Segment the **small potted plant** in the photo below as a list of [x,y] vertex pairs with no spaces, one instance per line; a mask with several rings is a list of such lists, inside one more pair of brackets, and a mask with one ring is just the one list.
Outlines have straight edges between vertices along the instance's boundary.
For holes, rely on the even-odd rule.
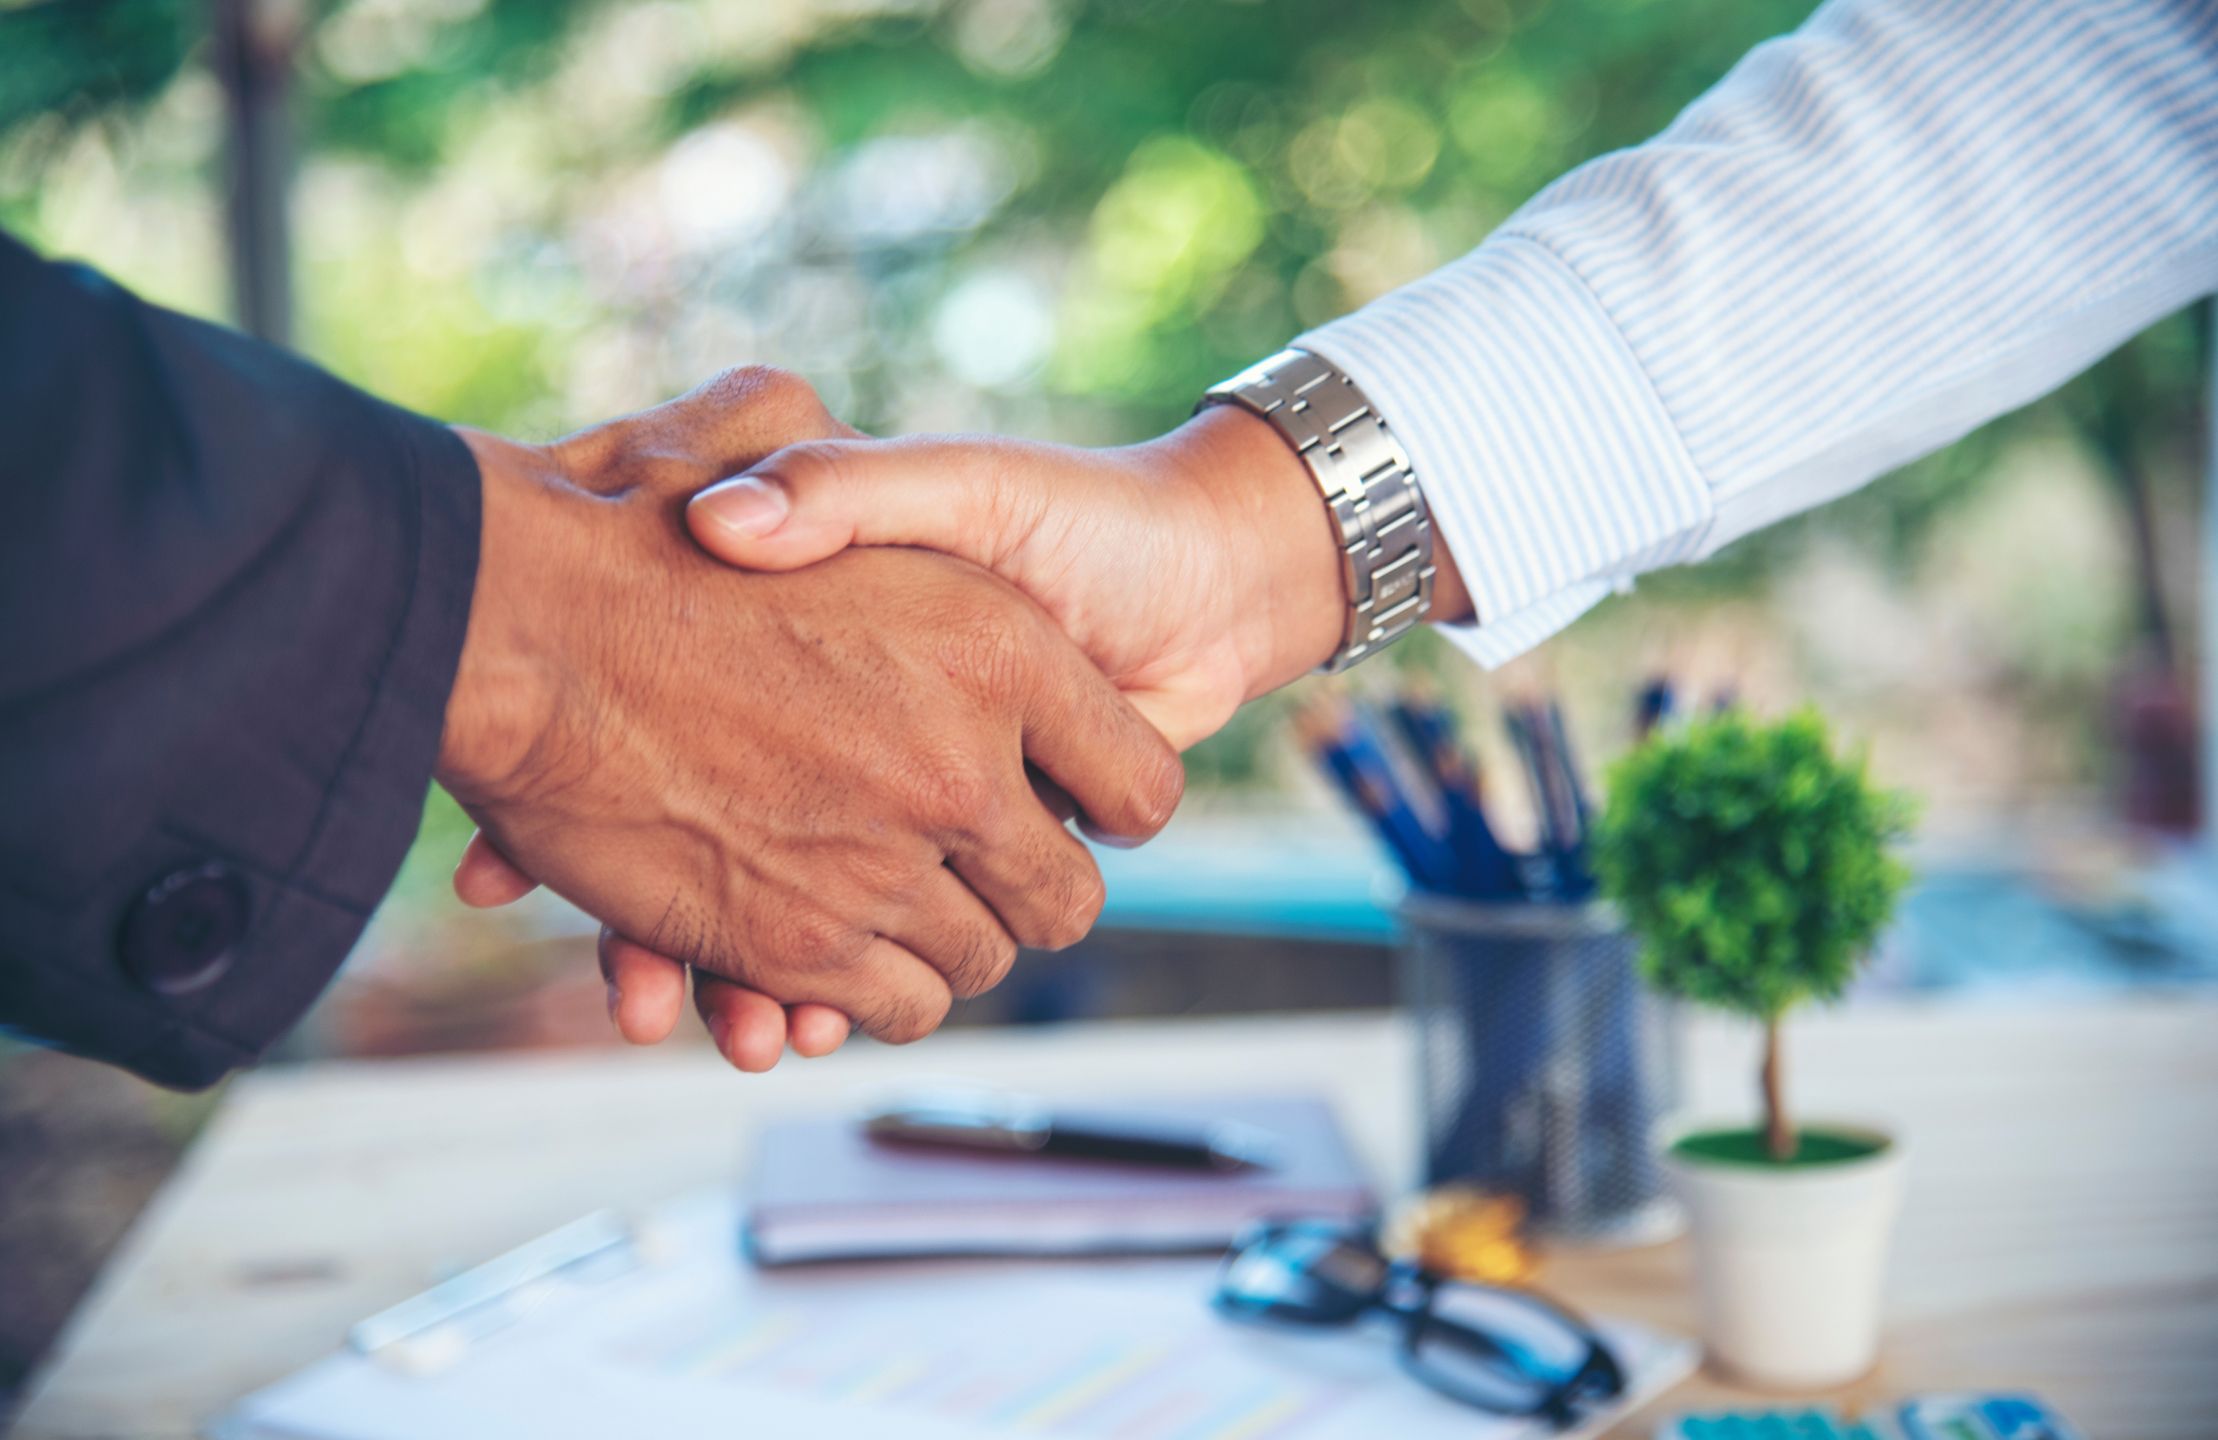
[[1780,1387],[1823,1387],[1856,1377],[1876,1361],[1885,1254],[1901,1184],[1901,1148],[1896,1138],[1862,1126],[1796,1124],[1785,1102],[1781,1047],[1782,1019],[1804,1001],[1837,999],[1894,910],[1909,873],[1892,849],[1906,832],[1910,808],[1902,795],[1873,788],[1860,758],[1836,755],[1822,718],[1808,710],[1768,725],[1729,712],[1658,736],[1624,758],[1611,773],[1607,808],[1595,835],[1595,869],[1641,946],[1644,975],[1666,995],[1748,1017],[1762,1027],[1761,1125],[1687,1130],[1669,1143],[1665,1167],[1688,1212],[1695,1249],[1702,1328],[1712,1365],[1744,1380]]

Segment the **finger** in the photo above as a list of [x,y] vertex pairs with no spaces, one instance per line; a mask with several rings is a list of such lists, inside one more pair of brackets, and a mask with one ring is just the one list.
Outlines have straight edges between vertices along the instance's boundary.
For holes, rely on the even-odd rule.
[[[655,1043],[667,1038],[683,1009],[685,964],[603,929],[600,949],[604,976],[609,977],[612,1018],[619,1018],[619,1029],[635,1043]],[[845,1013],[829,1005],[805,1002],[787,1008],[786,1032],[791,1048],[808,1059],[834,1053],[848,1039],[853,1025]],[[704,971],[696,973],[696,987],[705,980],[745,988]]]
[[805,1002],[788,1007],[787,1019],[788,1043],[795,1053],[807,1058],[817,1058],[833,1053],[845,1042],[850,1032],[850,1022],[845,1014],[829,1006]]
[[933,1032],[945,1020],[953,1001],[952,991],[942,973],[907,948],[885,937],[872,937],[851,968],[857,978],[843,985],[838,996],[810,997],[835,1006],[851,1017],[856,1028],[888,1044],[908,1044]]
[[493,908],[514,902],[536,888],[536,883],[498,851],[481,831],[476,831],[468,841],[453,878],[453,887],[458,898],[466,905],[476,908]]
[[1028,671],[1024,707],[1025,758],[1074,801],[1089,830],[1133,844],[1153,837],[1169,821],[1183,795],[1184,773],[1178,754],[1161,733],[1060,633],[1043,621],[1044,642],[1032,650],[1038,663]]
[[[1090,932],[1106,895],[1094,857],[1029,790],[993,809],[989,820],[973,831],[950,837],[947,863],[964,887],[998,919],[1000,927],[1020,945],[1056,951],[1074,944]],[[957,995],[980,993],[963,987],[977,976],[967,969],[949,980]],[[936,951],[920,944],[917,949],[929,959],[952,950]]]
[[916,437],[886,441],[811,441],[786,447],[755,464],[749,472],[702,491],[687,507],[688,524],[698,545],[729,565],[758,570],[789,570],[816,562],[853,545],[911,545],[938,551],[988,567],[1038,522],[1047,489],[1023,481],[1037,469],[1030,447],[1019,442],[953,437]]
[[[1034,791],[1043,805],[1058,822],[1075,821],[1080,832],[1095,843],[1117,848],[1132,848],[1141,842],[1105,832],[1079,813],[1078,805],[1069,795],[1028,763],[1027,769]],[[1132,701],[1154,729],[1163,730],[1141,696],[1131,695]],[[1166,739],[1176,744],[1175,738],[1164,731]]]
[[1027,778],[1040,802],[1058,822],[1067,822],[1078,818],[1078,805],[1068,794],[1027,762]]
[[704,972],[695,971],[694,1004],[722,1055],[736,1068],[747,1073],[763,1073],[773,1068],[783,1053],[787,1036],[787,1015],[784,1007],[760,992]]
[[603,927],[596,952],[608,989],[611,1018],[622,1037],[632,1044],[657,1044],[669,1037],[681,1017],[685,1001],[686,966]]
[[788,914],[776,927],[757,935],[749,948],[694,957],[694,970],[750,986],[758,982],[792,1005],[813,1004],[840,1013],[853,1028],[890,1043],[906,1043],[930,1033],[943,1021],[954,999],[944,975],[899,943],[863,931],[824,912]]
[[556,460],[574,478],[590,484],[596,476],[619,476],[623,485],[644,485],[675,499],[752,465],[788,443],[832,437],[855,438],[860,433],[831,416],[809,383],[791,372],[769,366],[751,365],[725,370],[684,395],[653,408],[578,432],[548,447]]
[[1015,961],[1018,942],[997,915],[953,870],[941,867],[915,891],[909,912],[887,929],[887,936],[940,971],[954,997],[969,998],[992,988],[1004,978]]
[[751,466],[784,445],[803,440],[858,437],[860,433],[833,417],[809,382],[793,372],[773,366],[749,365],[725,370],[681,396],[634,419],[666,445],[701,463],[717,465],[725,475]]

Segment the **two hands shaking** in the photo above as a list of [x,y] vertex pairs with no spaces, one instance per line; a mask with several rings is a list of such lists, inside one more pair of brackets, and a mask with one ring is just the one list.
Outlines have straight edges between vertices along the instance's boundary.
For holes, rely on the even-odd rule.
[[[1347,611],[1339,549],[1314,480],[1269,423],[1232,407],[1212,407],[1160,440],[1104,451],[974,437],[867,440],[832,418],[803,380],[772,369],[733,370],[675,402],[541,447],[465,432],[482,472],[484,533],[469,632],[447,717],[438,776],[481,827],[455,877],[466,903],[498,906],[544,883],[604,922],[599,951],[616,1026],[635,1044],[665,1039],[681,1019],[690,968],[694,1004],[729,1062],[746,1071],[768,1070],[784,1052],[827,1054],[856,1026],[887,1041],[914,1041],[1007,973],[1019,946],[1066,947],[1088,932],[1104,901],[1100,872],[1066,820],[1111,843],[1140,843],[1166,824],[1183,791],[1178,752],[1219,729],[1239,705],[1314,669],[1338,648]],[[1467,615],[1470,602],[1442,549],[1432,617]]]

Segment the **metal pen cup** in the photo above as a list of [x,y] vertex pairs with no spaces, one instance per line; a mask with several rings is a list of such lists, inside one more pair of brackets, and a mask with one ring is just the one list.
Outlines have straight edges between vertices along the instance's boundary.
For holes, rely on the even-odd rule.
[[1658,1125],[1677,1100],[1677,1028],[1672,1008],[1641,981],[1635,969],[1636,944],[1606,905],[1482,904],[1417,893],[1402,901],[1404,993],[1417,1033],[1426,1184],[1468,1184],[1519,1197],[1537,1234],[1588,1243],[1643,1243],[1675,1233],[1681,1218],[1668,1193],[1655,1145]]

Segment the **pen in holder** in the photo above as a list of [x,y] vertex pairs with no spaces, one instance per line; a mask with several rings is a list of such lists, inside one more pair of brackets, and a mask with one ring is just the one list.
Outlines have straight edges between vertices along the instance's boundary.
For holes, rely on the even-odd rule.
[[1405,928],[1404,991],[1418,1034],[1425,1183],[1468,1183],[1521,1198],[1536,1232],[1588,1242],[1642,1243],[1669,1235],[1680,1223],[1654,1150],[1657,1124],[1677,1098],[1676,1036],[1671,1007],[1642,983],[1635,969],[1636,944],[1601,904],[1478,903],[1413,892],[1400,906]]

